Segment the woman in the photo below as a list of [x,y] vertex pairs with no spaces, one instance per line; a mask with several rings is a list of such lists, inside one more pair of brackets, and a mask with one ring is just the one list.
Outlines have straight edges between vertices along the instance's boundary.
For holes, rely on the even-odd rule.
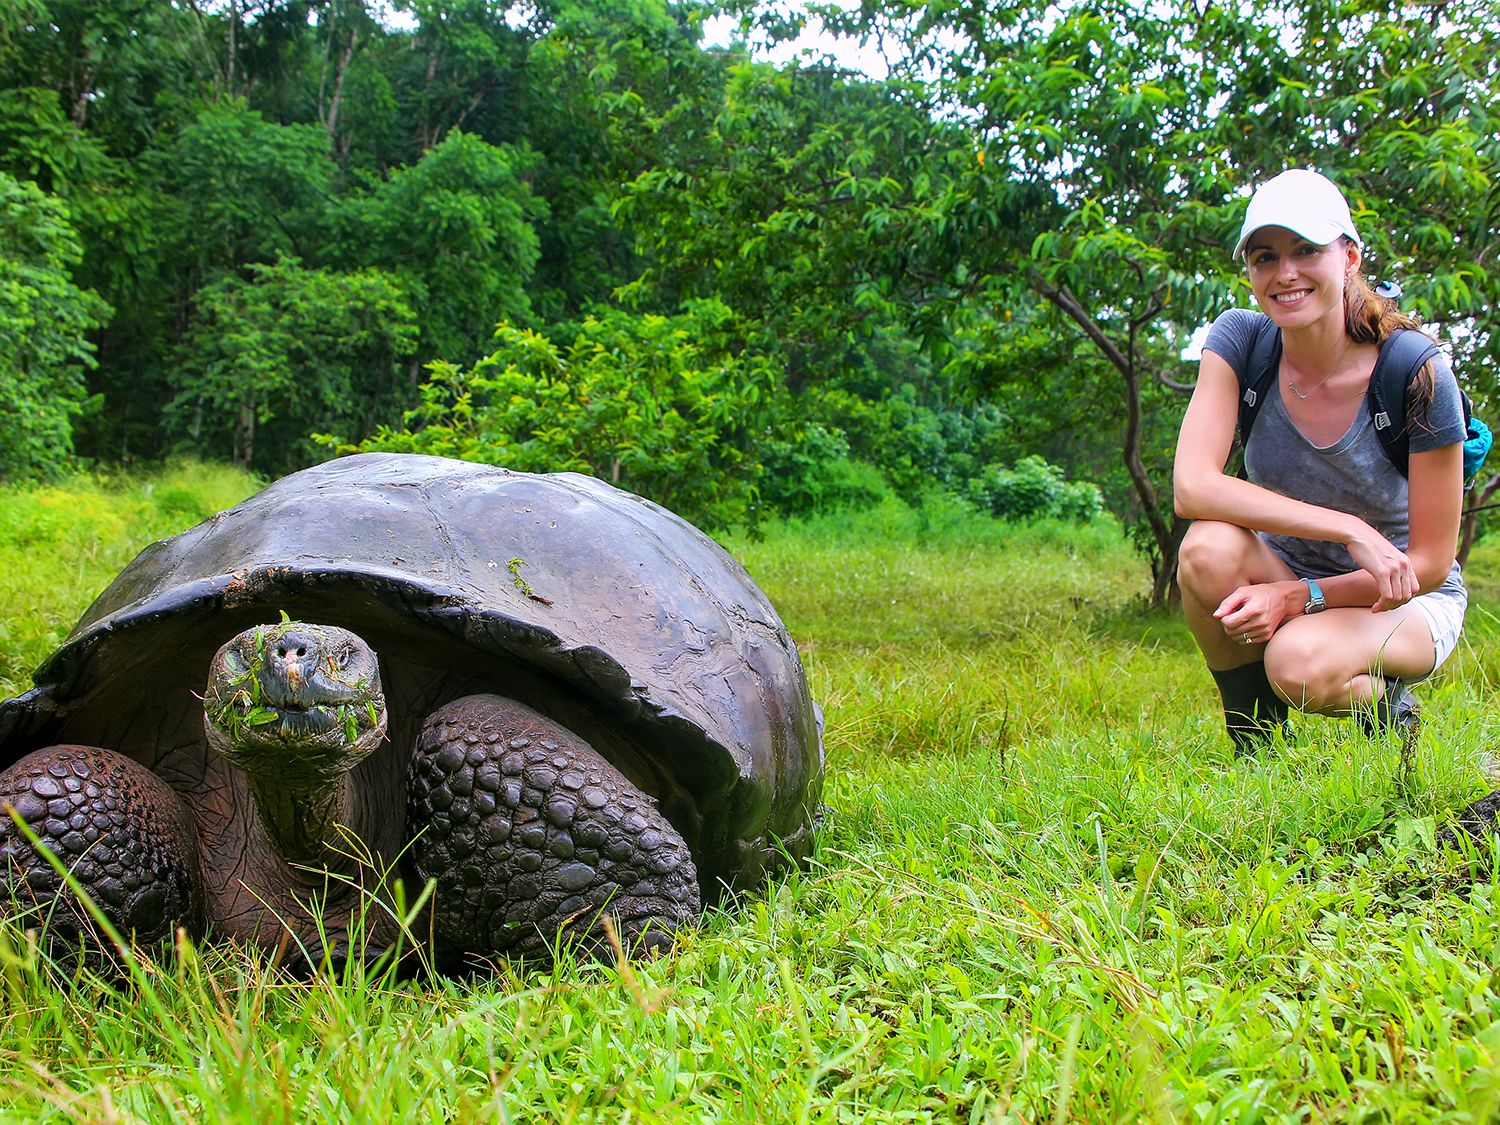
[[[1389,301],[1374,294],[1359,274],[1363,248],[1344,197],[1330,180],[1311,170],[1290,170],[1265,183],[1251,199],[1236,248],[1261,311],[1231,310],[1215,320],[1206,339],[1198,382],[1182,426],[1173,474],[1176,511],[1192,521],[1179,553],[1179,582],[1190,627],[1220,688],[1229,731],[1239,752],[1253,751],[1285,720],[1288,704],[1318,714],[1363,716],[1370,730],[1416,732],[1419,710],[1406,685],[1429,675],[1454,650],[1468,599],[1454,558],[1461,512],[1463,412],[1454,375],[1441,353],[1421,369],[1409,409],[1409,475],[1404,478],[1380,445],[1366,396],[1380,350],[1396,329],[1417,327]],[[1281,361],[1245,443],[1246,481],[1223,472],[1235,439],[1241,387],[1255,340],[1261,332],[1280,333]]]

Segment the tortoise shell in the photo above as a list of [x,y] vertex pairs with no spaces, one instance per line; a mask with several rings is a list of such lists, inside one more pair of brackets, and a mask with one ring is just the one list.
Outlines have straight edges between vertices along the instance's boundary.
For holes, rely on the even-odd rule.
[[[578,473],[534,475],[441,457],[370,453],[342,458],[284,477],[229,511],[145,549],[93,603],[60,647],[39,667],[32,692],[0,703],[0,769],[45,744],[75,743],[113,748],[145,764],[183,796],[203,832],[230,831],[240,800],[225,798],[234,774],[205,742],[201,695],[210,659],[221,644],[248,627],[289,617],[347,628],[361,635],[378,653],[389,712],[389,743],[356,768],[369,785],[403,787],[412,744],[426,715],[458,696],[489,691],[522,701],[579,734],[654,799],[691,848],[707,903],[727,889],[753,888],[783,862],[808,856],[823,777],[820,723],[795,646],[771,604],[740,565],[700,530],[655,504]],[[381,849],[405,844],[398,831]]]

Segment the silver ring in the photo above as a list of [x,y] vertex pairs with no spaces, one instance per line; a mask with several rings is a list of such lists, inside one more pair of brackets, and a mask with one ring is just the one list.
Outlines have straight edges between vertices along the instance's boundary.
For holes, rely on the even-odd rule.
[[1242,634],[1243,644],[1249,645],[1253,643],[1251,638],[1247,631],[1247,633]]

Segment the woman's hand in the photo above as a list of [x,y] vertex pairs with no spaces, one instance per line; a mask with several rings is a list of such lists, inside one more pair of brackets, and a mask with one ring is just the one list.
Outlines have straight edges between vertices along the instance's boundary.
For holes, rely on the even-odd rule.
[[1374,529],[1360,520],[1359,530],[1345,543],[1355,562],[1375,579],[1378,597],[1371,607],[1372,612],[1394,609],[1407,603],[1421,591],[1416,569],[1410,558]]
[[1214,617],[1220,620],[1227,636],[1238,644],[1265,644],[1287,617],[1294,615],[1306,601],[1306,585],[1300,581],[1256,584],[1239,587],[1225,599],[1214,612]]

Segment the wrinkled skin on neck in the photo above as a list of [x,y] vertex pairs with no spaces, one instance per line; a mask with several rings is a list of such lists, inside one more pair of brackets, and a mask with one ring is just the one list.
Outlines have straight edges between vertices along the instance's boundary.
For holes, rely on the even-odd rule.
[[292,868],[324,868],[336,872],[354,871],[361,825],[354,823],[357,803],[352,799],[350,771],[384,740],[387,718],[375,654],[357,635],[339,628],[290,621],[246,630],[221,647],[212,662],[204,702],[208,743],[245,776],[263,826],[281,858]]

